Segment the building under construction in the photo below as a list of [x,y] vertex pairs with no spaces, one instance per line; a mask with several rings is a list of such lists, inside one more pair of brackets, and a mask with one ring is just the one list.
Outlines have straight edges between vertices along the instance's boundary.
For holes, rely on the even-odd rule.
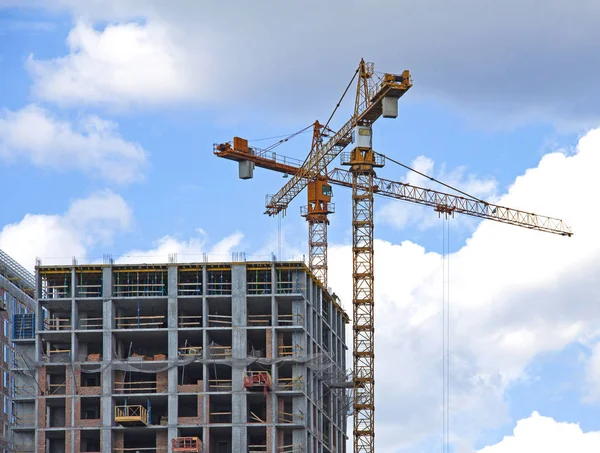
[[33,296],[35,283],[33,275],[0,249],[0,355],[0,365],[2,375],[0,381],[0,395],[2,407],[0,411],[0,451],[7,453],[22,451],[22,445],[15,445],[12,437],[11,426],[18,422],[29,422],[29,420],[20,419],[13,411],[13,398],[15,390],[15,382],[10,371],[11,366],[14,360],[14,350],[12,340],[14,329],[10,329],[14,319],[20,320],[24,315],[33,312],[34,302]]
[[343,452],[346,448],[346,418],[348,411],[345,326],[349,320],[335,296],[328,293],[302,262],[256,262],[202,263],[195,264],[38,266],[36,274],[36,311],[22,317],[23,325],[15,329],[17,385],[16,411],[26,422],[15,425],[15,441],[37,453],[80,452],[190,452],[239,453]]

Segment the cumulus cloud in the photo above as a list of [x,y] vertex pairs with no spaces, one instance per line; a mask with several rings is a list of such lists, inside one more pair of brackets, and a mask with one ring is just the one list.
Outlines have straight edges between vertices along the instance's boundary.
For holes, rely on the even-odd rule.
[[[191,69],[192,58],[185,49],[174,44],[167,26],[159,22],[143,23],[110,24],[102,30],[95,30],[91,24],[79,21],[67,37],[68,55],[50,60],[38,60],[33,55],[29,57],[28,67],[34,79],[33,92],[42,99],[68,105],[73,103],[126,105],[130,103],[144,103],[159,104],[177,102],[194,97],[198,90],[203,77],[200,73],[192,74]],[[197,51],[195,58],[200,58]]]
[[512,436],[508,436],[498,443],[481,449],[477,453],[529,453],[533,452],[556,453],[572,452],[583,453],[596,453],[600,448],[600,432],[583,432],[578,424],[572,423],[559,422],[549,417],[542,416],[535,411],[530,417],[519,421],[514,429]]
[[[333,106],[360,57],[376,62],[378,70],[393,72],[411,68],[415,84],[408,98],[430,97],[459,106],[476,118],[486,113],[494,118],[489,124],[547,119],[580,127],[582,122],[597,121],[600,91],[596,89],[596,68],[600,61],[595,45],[600,38],[600,4],[586,0],[548,0],[541,15],[538,3],[513,0],[492,3],[473,0],[464,0],[458,4],[427,0],[413,4],[408,12],[402,3],[386,0],[375,0],[369,4],[368,13],[377,17],[377,28],[365,21],[365,9],[362,3],[337,0],[324,4],[312,1],[313,8],[303,3],[268,1],[239,4],[232,8],[186,0],[174,4],[161,1],[111,0],[107,1],[47,0],[32,3],[67,9],[75,16],[118,22],[109,26],[112,35],[126,36],[127,51],[116,50],[116,54],[138,58],[135,53],[123,53],[139,48],[131,45],[132,29],[151,34],[150,42],[161,41],[164,32],[154,22],[170,24],[172,46],[158,45],[158,55],[164,55],[164,49],[174,49],[186,59],[182,67],[175,59],[164,59],[166,70],[187,75],[187,66],[192,68],[195,80],[207,78],[211,96],[221,102],[237,102],[241,99],[261,101],[256,107],[292,112],[329,110]],[[98,79],[107,72],[97,66],[107,61],[102,52],[94,52],[98,45],[81,45],[78,41],[83,29],[79,24],[74,31],[69,55],[57,61],[36,61],[44,70],[37,74],[39,88],[67,76],[78,82],[89,79],[92,87],[91,99],[114,100],[116,92],[127,92],[126,99],[134,97],[141,89],[131,86],[119,90],[103,88],[94,75],[87,75],[84,71],[98,68]],[[180,100],[180,91],[172,88],[173,72],[167,72],[165,94],[174,92],[173,100]],[[126,22],[139,17],[146,18],[148,26],[139,27]],[[366,27],[364,33],[356,34],[353,26],[338,27],[334,24],[353,24]],[[164,96],[145,90],[149,100]],[[109,57],[107,69],[120,69]],[[185,76],[181,87],[190,87]],[[140,82],[143,89],[154,85]]]
[[[593,345],[600,326],[600,297],[597,292],[597,276],[600,271],[600,247],[595,226],[600,220],[598,211],[590,208],[599,190],[594,174],[600,163],[600,133],[600,129],[590,132],[580,140],[574,154],[551,153],[543,157],[537,167],[527,170],[499,199],[500,204],[521,209],[531,208],[563,219],[574,229],[574,237],[567,238],[486,221],[482,222],[460,250],[450,255],[451,365],[451,386],[452,436],[454,444],[468,451],[486,429],[498,427],[508,421],[505,392],[509,384],[528,377],[527,367],[535,357],[546,352],[561,350],[575,341]],[[416,445],[438,435],[441,415],[441,361],[442,257],[408,241],[398,244],[377,240],[375,244],[376,317],[377,449],[384,452],[396,452],[402,447],[418,449]],[[351,246],[332,246],[330,254],[330,284],[351,312]],[[592,358],[590,375],[597,372]]]
[[140,145],[124,140],[118,133],[116,124],[95,116],[88,116],[81,118],[76,125],[60,119],[50,112],[36,105],[29,105],[18,111],[3,110],[0,114],[0,159],[9,162],[25,160],[38,167],[64,171],[72,170],[80,171],[92,177],[120,184],[125,184],[143,179],[142,171],[146,163],[146,154]]
[[211,245],[205,233],[202,229],[196,229],[196,236],[186,240],[182,240],[170,235],[166,235],[159,239],[153,244],[153,248],[145,250],[140,249],[128,251],[116,260],[119,263],[163,263],[168,261],[170,256],[173,256],[177,262],[198,262],[206,260],[211,261],[230,261],[232,257],[232,252],[236,252],[242,241],[243,237],[242,233],[236,232],[226,237]]
[[[459,193],[433,182],[420,174],[431,176],[475,197],[490,202],[494,202],[497,196],[497,182],[494,177],[486,178],[481,178],[472,173],[467,173],[466,167],[461,166],[448,171],[443,164],[440,169],[436,170],[434,161],[426,156],[417,156],[409,166],[422,174],[410,171],[398,180],[416,186],[432,189],[460,196],[464,196]],[[415,204],[407,203],[401,203],[396,200],[388,199],[376,213],[377,222],[382,222],[400,230],[408,226],[415,226],[422,231],[439,225],[439,215],[431,209],[427,209]],[[477,223],[475,219],[464,216],[457,216],[453,225],[473,229]]]
[[132,211],[122,197],[108,190],[93,193],[87,198],[75,200],[63,215],[26,214],[20,222],[5,225],[0,232],[0,248],[28,269],[33,271],[36,256],[42,258],[45,264],[69,263],[72,257],[85,261],[89,248],[95,246],[108,246],[116,234],[128,230],[133,223]]

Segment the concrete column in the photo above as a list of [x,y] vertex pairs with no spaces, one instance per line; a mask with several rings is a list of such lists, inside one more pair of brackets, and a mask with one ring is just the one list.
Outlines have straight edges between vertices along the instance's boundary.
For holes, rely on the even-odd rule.
[[247,316],[246,287],[246,265],[232,265],[232,421],[233,425],[232,432],[232,452],[247,452],[247,415],[246,394],[242,391],[243,385],[243,377],[246,370],[247,346],[246,328]]
[[[108,363],[113,360],[112,349],[113,308],[112,295],[112,266],[105,266],[102,270],[103,316],[103,344],[102,359],[103,363]],[[108,366],[102,373],[102,394],[101,398],[102,416],[102,424],[101,437],[102,451],[112,452],[112,434],[111,429],[113,422],[114,411],[112,398],[113,382],[113,372],[112,367]]]
[[[168,357],[169,363],[175,363],[178,359],[178,340],[177,336],[178,310],[177,304],[178,286],[178,269],[176,265],[170,265],[168,268],[168,308],[167,313],[168,319],[167,323],[168,329]],[[178,374],[178,366],[168,369],[168,452],[172,451],[170,439],[178,436],[177,424],[178,408],[177,380]]]

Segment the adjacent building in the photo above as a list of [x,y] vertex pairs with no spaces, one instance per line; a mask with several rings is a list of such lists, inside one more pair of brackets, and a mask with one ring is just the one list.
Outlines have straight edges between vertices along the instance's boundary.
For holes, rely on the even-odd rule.
[[33,312],[34,302],[33,298],[35,283],[34,276],[4,252],[0,250],[0,360],[1,371],[0,382],[0,403],[2,407],[0,411],[0,452],[7,453],[24,451],[22,446],[14,443],[11,428],[17,422],[30,422],[26,420],[19,420],[16,416],[13,406],[13,398],[15,391],[15,379],[10,371],[15,359],[15,348],[12,340],[14,329],[13,320],[23,315]]
[[14,441],[36,453],[105,452],[305,453],[344,452],[346,447],[346,419],[348,412],[345,327],[349,320],[335,296],[328,293],[302,262],[255,262],[203,263],[190,264],[37,266],[35,313],[21,313],[13,336],[17,349],[15,411],[18,421],[14,429]]

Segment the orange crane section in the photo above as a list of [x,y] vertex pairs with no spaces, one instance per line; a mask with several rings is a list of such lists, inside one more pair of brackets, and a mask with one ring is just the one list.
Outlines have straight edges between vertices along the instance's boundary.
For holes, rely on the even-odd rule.
[[[252,178],[254,165],[292,176],[275,196],[267,198],[265,213],[272,216],[286,211],[289,203],[308,185],[309,204],[301,211],[311,225],[317,225],[321,235],[319,241],[314,241],[316,233],[312,229],[309,235],[311,269],[318,269],[322,283],[327,281],[326,251],[327,247],[327,215],[333,211],[330,183],[352,188],[353,272],[353,421],[354,453],[372,453],[374,449],[374,349],[373,198],[377,195],[429,206],[446,215],[457,213],[564,236],[571,236],[572,232],[561,220],[492,204],[469,196],[459,196],[377,177],[374,170],[385,165],[385,157],[372,149],[372,124],[380,117],[395,118],[398,114],[398,100],[413,86],[409,73],[376,75],[373,64],[361,61],[352,81],[358,75],[354,114],[326,143],[322,144],[323,131],[319,122],[315,123],[312,150],[304,161],[286,157],[248,146],[248,141],[235,137],[232,146],[228,143],[214,145],[214,155],[239,162],[241,179]],[[327,173],[327,167],[341,152],[343,164],[350,166],[349,171],[336,168]],[[325,256],[324,267],[312,259],[320,254]],[[353,148],[348,152],[342,152],[351,143]]]

